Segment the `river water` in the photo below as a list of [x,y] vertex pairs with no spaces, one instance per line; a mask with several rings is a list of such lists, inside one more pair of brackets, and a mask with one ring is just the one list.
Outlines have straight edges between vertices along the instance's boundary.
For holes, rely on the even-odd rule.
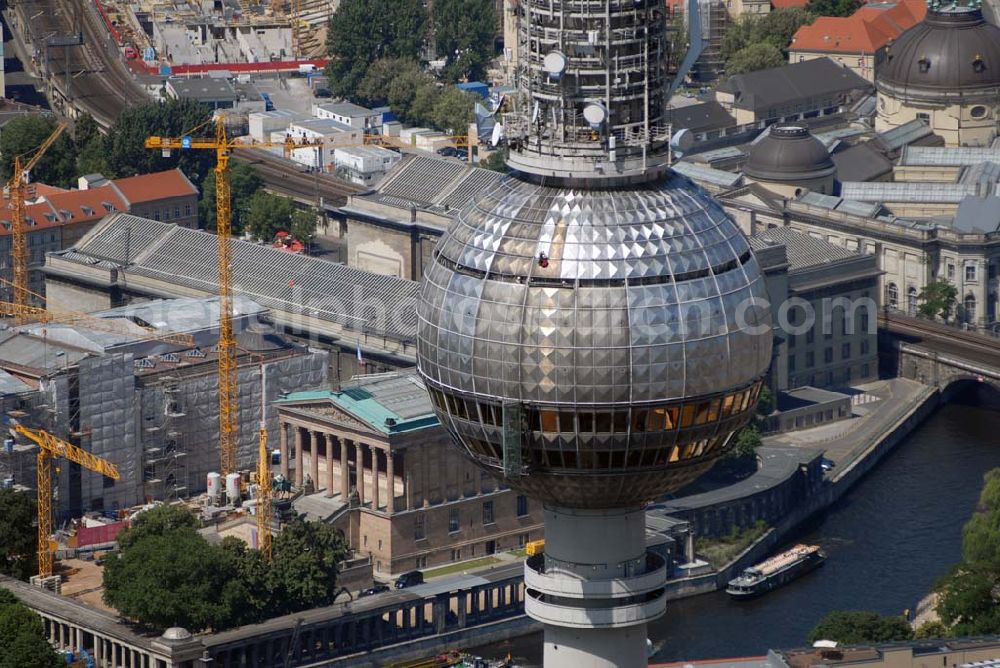
[[[665,617],[650,625],[649,635],[657,652],[651,661],[662,662],[761,655],[771,648],[803,647],[807,633],[826,612],[839,609],[864,609],[894,615],[913,607],[960,556],[961,528],[974,509],[986,470],[1000,466],[1000,396],[983,386],[970,388],[950,404],[938,410],[878,466],[809,527],[804,527],[796,540],[821,544],[829,556],[824,567],[757,600],[736,603],[720,592],[669,603]],[[541,665],[541,634],[537,634],[473,651],[489,656],[501,656],[509,651],[524,666]]]

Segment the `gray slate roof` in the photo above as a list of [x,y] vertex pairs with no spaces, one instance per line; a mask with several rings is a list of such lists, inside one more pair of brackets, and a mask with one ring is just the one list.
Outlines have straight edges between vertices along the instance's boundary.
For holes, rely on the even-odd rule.
[[971,196],[963,199],[960,203],[952,226],[956,231],[968,233],[988,233],[1000,231],[1000,197],[995,196],[987,197],[977,197]]
[[667,110],[664,122],[671,123],[674,132],[683,129],[688,129],[694,132],[701,132],[719,129],[736,125],[735,118],[716,101],[710,101],[702,103]]
[[832,158],[837,168],[837,176],[840,181],[871,181],[892,172],[893,164],[887,157],[870,142],[863,142],[833,154]]
[[785,245],[790,272],[828,264],[832,262],[859,257],[859,253],[821,239],[817,239],[809,235],[787,227],[769,229],[749,239],[755,250],[759,247],[780,244]]
[[821,98],[834,94],[845,93],[855,90],[872,90],[872,84],[850,70],[824,57],[774,68],[732,76],[718,87],[719,91],[734,93],[736,106],[743,109],[763,110],[809,98]]
[[[234,292],[267,307],[296,312],[338,324],[350,330],[367,332],[400,340],[412,340],[416,327],[415,305],[419,287],[416,282],[367,272],[319,259],[289,253],[283,250],[234,239],[230,241]],[[214,234],[120,213],[107,217],[72,248],[56,254],[62,259],[87,265],[98,264],[105,267],[123,266],[126,278],[131,273],[171,282],[211,294],[218,292],[216,238]]]

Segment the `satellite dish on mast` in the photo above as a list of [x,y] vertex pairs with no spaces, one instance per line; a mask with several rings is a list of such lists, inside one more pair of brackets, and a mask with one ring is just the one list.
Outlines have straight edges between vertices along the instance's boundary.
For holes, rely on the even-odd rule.
[[565,70],[567,63],[566,55],[557,50],[549,53],[544,57],[543,64],[543,69],[551,79],[560,79]]
[[593,129],[598,129],[607,121],[608,115],[608,110],[603,104],[597,103],[589,103],[584,107],[583,114],[584,118]]

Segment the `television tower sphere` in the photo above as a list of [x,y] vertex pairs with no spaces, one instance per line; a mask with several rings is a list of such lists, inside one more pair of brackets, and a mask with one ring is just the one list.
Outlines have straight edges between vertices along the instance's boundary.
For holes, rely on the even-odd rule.
[[717,203],[685,177],[672,172],[658,182],[601,190],[542,185],[511,175],[463,209],[437,247],[425,272],[419,306],[418,363],[442,423],[471,459],[509,485],[549,504],[579,508],[638,507],[685,485],[706,470],[725,451],[731,435],[749,421],[771,356],[771,324],[762,274],[746,239]]
[[763,276],[746,239],[718,204],[689,180],[670,169],[665,9],[659,0],[521,0],[517,5],[517,94],[502,119],[512,173],[470,198],[426,263],[418,309],[418,364],[441,422],[468,457],[512,487],[543,503],[546,548],[525,561],[524,612],[544,625],[545,668],[636,668],[647,665],[646,624],[665,613],[666,563],[646,546],[644,505],[696,478],[724,453],[733,434],[750,420],[772,352],[771,320]]

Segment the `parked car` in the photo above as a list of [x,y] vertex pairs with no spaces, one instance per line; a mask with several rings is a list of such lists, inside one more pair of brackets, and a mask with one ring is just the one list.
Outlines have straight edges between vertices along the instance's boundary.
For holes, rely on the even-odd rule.
[[383,584],[379,584],[359,592],[358,597],[360,598],[374,595],[390,591],[390,587]]
[[415,586],[424,583],[423,572],[415,570],[401,574],[395,581],[395,589],[402,589]]
[[455,157],[457,154],[457,149],[449,146],[438,150],[437,153],[444,157]]

